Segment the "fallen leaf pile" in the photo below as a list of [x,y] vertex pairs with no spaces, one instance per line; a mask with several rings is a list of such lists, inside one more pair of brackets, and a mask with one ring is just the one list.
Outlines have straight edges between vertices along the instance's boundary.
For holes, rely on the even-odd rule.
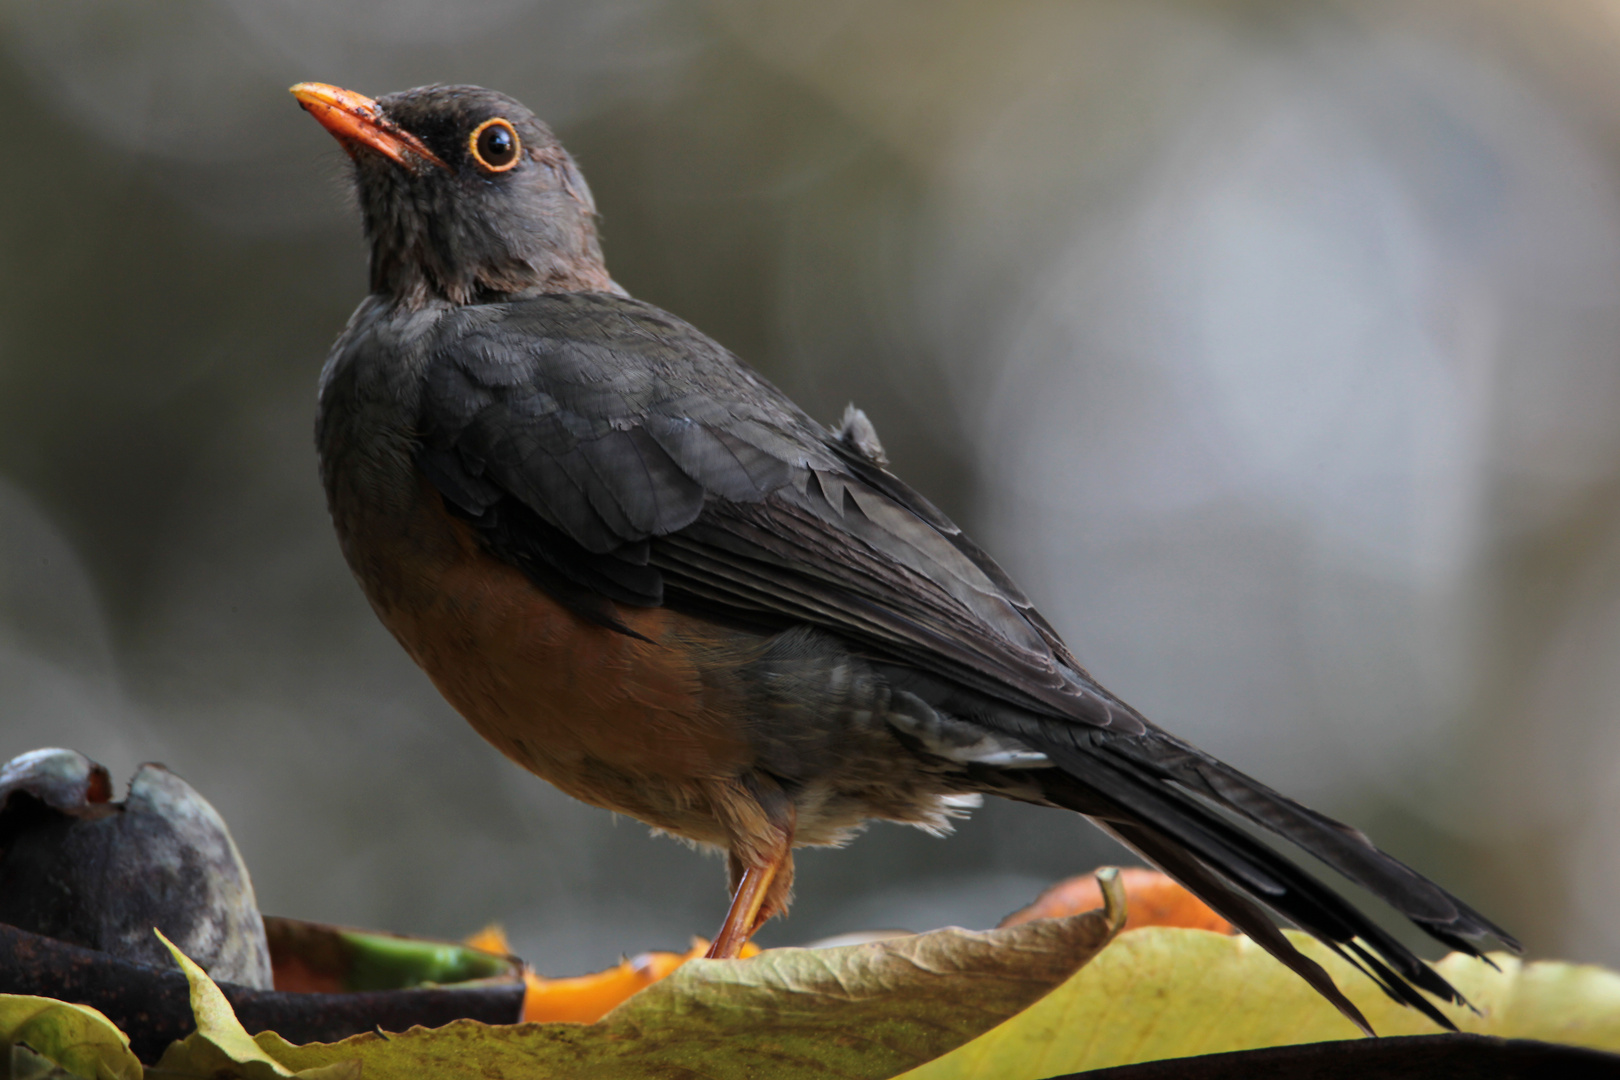
[[[148,1080],[272,1080],[391,1080],[395,1077],[480,1080],[490,1076],[544,1076],[551,1080],[607,1076],[739,1078],[766,1075],[787,1080],[833,1076],[885,1080],[967,1042],[1038,1000],[1102,950],[1124,922],[1124,896],[1111,884],[1106,910],[990,931],[946,930],[837,949],[779,949],[738,961],[691,960],[596,1023],[530,1023],[498,1027],[467,1021],[391,1035],[363,1034],[332,1044],[291,1045],[272,1032],[250,1037],[202,969],[175,952],[190,986],[198,1031],[170,1046]],[[0,1008],[17,1010],[20,1028],[33,1021],[27,1041],[0,1030],[0,1042],[26,1042],[31,1051],[87,1080],[135,1080],[139,1067],[121,1034],[99,1012],[67,1006],[41,1014],[41,1000],[0,997]]]
[[[333,1044],[292,1045],[273,1032],[248,1035],[218,988],[198,966],[170,946],[188,981],[198,1031],[172,1045],[144,1080],[415,1080],[481,1080],[492,1076],[701,1078],[709,1080],[764,1076],[785,1080],[1032,1080],[1144,1061],[1353,1038],[1357,1033],[1333,1008],[1246,938],[1181,926],[1145,926],[1125,934],[1124,890],[1116,878],[1104,877],[1105,910],[1054,918],[1016,916],[994,931],[944,930],[837,948],[771,950],[747,960],[715,962],[677,953],[652,954],[582,979],[536,980],[532,1010],[581,1015],[601,1009],[628,987],[641,986],[595,1023],[553,1022],[492,1026],[469,1021],[395,1034],[361,1034]],[[1440,970],[1479,1010],[1445,1007],[1462,1031],[1620,1051],[1620,975],[1595,967],[1519,960],[1493,953],[1491,964],[1454,954],[1439,963]],[[97,1011],[43,998],[0,995],[0,1047],[9,1051],[12,1075],[57,1080],[143,1080],[143,1071],[123,1035]],[[1371,982],[1307,937],[1292,935],[1297,946],[1325,966],[1382,1035],[1433,1034],[1428,1020],[1386,999]],[[1153,918],[1202,918],[1171,896]],[[1081,893],[1077,888],[1041,898],[1042,910],[1059,910]],[[504,950],[504,940],[488,937],[474,944]],[[1139,878],[1136,893],[1159,886]]]

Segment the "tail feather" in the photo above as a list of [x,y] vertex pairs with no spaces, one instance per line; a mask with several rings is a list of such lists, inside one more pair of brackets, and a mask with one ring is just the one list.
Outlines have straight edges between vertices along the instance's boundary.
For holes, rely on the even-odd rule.
[[1514,949],[1514,940],[1440,888],[1373,846],[1363,835],[1290,800],[1178,742],[1162,749],[1142,746],[1160,733],[1126,737],[1087,732],[1093,745],[1083,745],[1068,728],[1068,738],[1041,745],[1058,769],[1042,771],[1041,789],[1049,802],[1086,814],[1195,893],[1336,1005],[1352,1022],[1365,1029],[1365,1021],[1319,966],[1298,952],[1261,909],[1261,904],[1308,932],[1366,974],[1395,1000],[1418,1009],[1446,1029],[1454,1026],[1419,990],[1446,1001],[1469,1004],[1452,985],[1349,901],[1221,814],[1212,802],[1294,843],[1390,903],[1437,940],[1473,956],[1480,953],[1466,938],[1492,934]]
[[1121,822],[1113,825],[1103,825],[1104,829],[1200,897],[1214,910],[1247,935],[1324,997],[1365,1034],[1375,1034],[1362,1013],[1341,991],[1324,968],[1298,951],[1278,929],[1265,911],[1229,886],[1216,874],[1173,842],[1149,827]]
[[1436,939],[1457,951],[1481,956],[1474,943],[1492,937],[1514,951],[1523,951],[1519,943],[1507,932],[1457,898],[1375,847],[1365,834],[1294,801],[1224,763],[1165,733],[1153,731],[1141,738],[1109,740],[1107,750],[1149,767],[1164,777],[1181,783],[1258,825],[1294,843],[1350,879],[1378,894]]

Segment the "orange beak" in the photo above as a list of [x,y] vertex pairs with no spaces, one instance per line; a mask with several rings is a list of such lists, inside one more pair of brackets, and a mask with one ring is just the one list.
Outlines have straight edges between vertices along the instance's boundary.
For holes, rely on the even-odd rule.
[[302,107],[328,130],[353,158],[357,145],[362,145],[381,153],[403,167],[413,168],[423,161],[447,170],[447,165],[416,137],[384,117],[375,101],[360,94],[322,83],[304,82],[291,87],[290,91]]

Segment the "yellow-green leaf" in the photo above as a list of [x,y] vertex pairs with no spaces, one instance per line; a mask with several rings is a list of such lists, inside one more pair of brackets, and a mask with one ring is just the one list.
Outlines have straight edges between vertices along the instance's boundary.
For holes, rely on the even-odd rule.
[[1499,972],[1480,961],[1455,953],[1436,965],[1441,973],[1480,1010],[1480,1016],[1454,1006],[1445,1010],[1461,1030],[1474,1033],[1554,1042],[1620,1053],[1620,974],[1597,966],[1544,961],[1527,963],[1509,954],[1493,953],[1491,957]]
[[361,1074],[360,1062],[351,1059],[326,1062],[322,1068],[295,1073],[265,1053],[240,1024],[228,1000],[206,973],[158,931],[154,931],[173,956],[188,980],[191,1005],[198,1030],[188,1037],[169,1045],[159,1063],[158,1070],[167,1075],[221,1080],[234,1077],[243,1080],[279,1080],[296,1076],[304,1080],[357,1080]]
[[289,1068],[312,1068],[356,1057],[364,1063],[366,1080],[483,1078],[489,1076],[544,1076],[549,1080],[618,1076],[719,1079],[768,1076],[778,1080],[838,1078],[884,1080],[961,1044],[1038,1000],[1101,950],[1123,922],[1123,897],[1113,880],[1108,881],[1109,910],[986,932],[951,929],[845,948],[772,950],[746,961],[694,961],[621,1005],[597,1024],[527,1024],[497,1028],[469,1021],[391,1036],[361,1035],[336,1044],[294,1047],[269,1032],[258,1037],[261,1047]]
[[[1121,935],[1111,947],[1044,1000],[971,1043],[905,1074],[903,1080],[1028,1080],[1146,1061],[1302,1043],[1357,1038],[1357,1031],[1329,1004],[1247,938],[1156,926]],[[1480,961],[1454,953],[1437,967],[1481,1012],[1477,1015],[1462,1007],[1442,1007],[1463,1032],[1568,1043],[1620,1052],[1620,975],[1599,968],[1547,962],[1527,964],[1504,954],[1491,955],[1500,972]],[[1296,946],[1324,966],[1381,1035],[1434,1034],[1438,1029],[1418,1013],[1390,1000],[1359,972],[1308,937],[1289,932]]]
[[21,1044],[65,1070],[86,1080],[140,1080],[142,1073],[140,1062],[130,1050],[128,1038],[101,1013],[95,1009],[42,997],[0,994],[0,1050],[9,1055],[12,1047]]

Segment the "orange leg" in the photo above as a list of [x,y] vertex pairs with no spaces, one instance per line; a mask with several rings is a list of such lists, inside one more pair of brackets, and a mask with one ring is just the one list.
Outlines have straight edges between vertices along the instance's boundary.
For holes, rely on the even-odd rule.
[[760,922],[761,910],[771,883],[780,868],[782,859],[776,858],[762,867],[750,867],[745,871],[730,905],[725,921],[705,956],[710,959],[735,959]]
[[796,815],[793,804],[775,783],[754,776],[719,790],[717,799],[736,836],[729,853],[728,867],[733,893],[727,916],[706,955],[710,959],[735,959],[752,935],[773,915],[785,912],[790,901],[793,878],[792,840]]

